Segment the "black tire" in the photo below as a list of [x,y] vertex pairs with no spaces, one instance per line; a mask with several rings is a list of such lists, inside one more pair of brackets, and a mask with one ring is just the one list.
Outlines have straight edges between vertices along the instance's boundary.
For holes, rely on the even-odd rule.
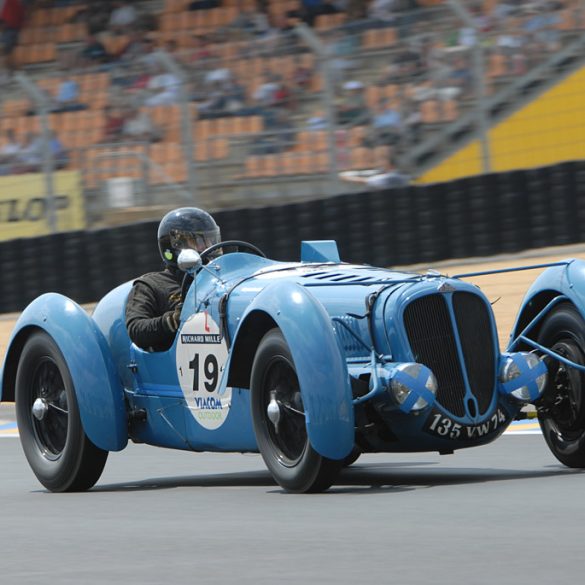
[[[61,352],[52,338],[44,332],[36,332],[26,342],[19,361],[16,378],[16,413],[21,443],[26,457],[33,471],[43,486],[52,492],[83,491],[92,487],[100,477],[107,459],[108,452],[98,448],[87,438],[82,427],[74,386],[69,370]],[[33,414],[33,405],[37,402],[37,415],[43,414],[41,419]]]
[[[556,360],[547,358],[549,377],[546,389],[538,405],[538,416],[545,440],[555,457],[566,466],[574,468],[585,468],[585,374]],[[567,303],[558,306],[545,318],[539,337],[540,343],[574,362],[585,365],[585,322],[574,306]]]
[[360,457],[362,455],[362,451],[358,447],[354,447],[348,456],[343,459],[343,467],[348,467],[354,464]]
[[[311,446],[307,435],[303,405],[295,367],[288,345],[279,329],[272,329],[261,340],[253,362],[251,380],[251,404],[254,429],[258,446],[267,467],[279,485],[291,492],[312,493],[324,491],[332,485],[342,467],[343,461],[332,460],[319,455]],[[277,429],[268,417],[267,411],[272,392],[279,405],[281,417]]]

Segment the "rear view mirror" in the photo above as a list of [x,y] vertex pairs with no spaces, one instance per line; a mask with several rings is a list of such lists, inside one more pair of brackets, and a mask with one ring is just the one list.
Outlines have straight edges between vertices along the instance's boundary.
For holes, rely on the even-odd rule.
[[202,262],[200,254],[196,251],[192,249],[183,249],[180,253],[178,257],[178,266],[181,271],[191,274],[195,274],[193,273],[202,266]]

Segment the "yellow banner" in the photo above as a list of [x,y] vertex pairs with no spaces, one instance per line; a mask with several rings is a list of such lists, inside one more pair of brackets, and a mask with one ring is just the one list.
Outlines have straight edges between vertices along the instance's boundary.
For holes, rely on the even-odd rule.
[[[45,235],[51,233],[48,211],[48,203],[45,196],[46,188],[45,177],[41,173],[0,177],[0,241],[26,237],[31,237]],[[84,229],[86,225],[81,186],[81,179],[78,171],[60,171],[53,174],[53,188],[57,222],[57,232]]]

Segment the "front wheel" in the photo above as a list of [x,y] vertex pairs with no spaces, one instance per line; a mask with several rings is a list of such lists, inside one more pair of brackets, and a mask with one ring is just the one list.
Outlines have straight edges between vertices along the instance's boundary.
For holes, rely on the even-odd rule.
[[[545,440],[555,457],[566,466],[576,468],[585,468],[585,377],[584,373],[557,360],[546,360],[549,364],[549,381],[538,406],[538,416]],[[585,365],[585,322],[575,307],[569,304],[561,304],[546,317],[539,336],[539,342],[565,358],[581,365]]]
[[278,484],[289,491],[302,493],[323,491],[330,487],[342,466],[343,462],[329,459],[318,454],[311,446],[307,435],[304,408],[295,367],[289,348],[280,330],[275,328],[268,332],[261,341],[252,366],[251,389],[251,403],[254,429],[258,446],[266,465]]
[[46,488],[53,492],[82,491],[91,488],[100,477],[106,462],[108,452],[98,448],[86,436],[83,429],[73,383],[68,367],[59,348],[51,337],[44,332],[37,332],[28,339],[21,354],[16,377],[16,412],[20,438],[25,455],[35,475]]

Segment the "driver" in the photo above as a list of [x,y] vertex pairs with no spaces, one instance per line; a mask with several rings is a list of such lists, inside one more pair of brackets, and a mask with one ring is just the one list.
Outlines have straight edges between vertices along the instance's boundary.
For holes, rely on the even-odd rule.
[[158,245],[165,267],[162,271],[148,273],[135,280],[128,296],[125,315],[127,329],[131,340],[142,349],[153,351],[165,351],[171,347],[180,322],[180,315],[182,306],[181,287],[184,273],[178,269],[177,260],[180,251],[186,248],[194,249],[200,253],[212,245],[220,242],[220,230],[212,216],[203,210],[193,207],[187,207],[172,210],[164,216],[159,225],[158,232]]

